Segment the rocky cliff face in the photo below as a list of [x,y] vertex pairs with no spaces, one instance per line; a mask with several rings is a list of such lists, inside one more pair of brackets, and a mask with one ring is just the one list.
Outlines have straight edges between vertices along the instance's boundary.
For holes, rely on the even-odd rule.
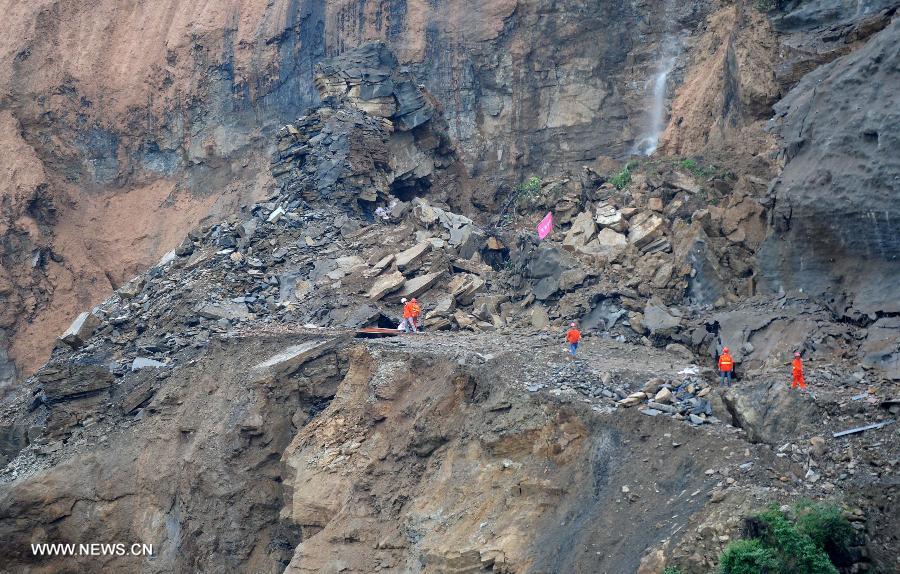
[[810,73],[776,106],[775,127],[786,144],[783,153],[784,169],[773,185],[773,232],[761,256],[773,289],[801,289],[830,301],[837,313],[856,319],[868,316],[872,321],[882,313],[900,313],[896,287],[900,265],[900,202],[900,157],[891,151],[898,148],[898,94],[894,88],[900,80],[896,63],[900,54],[900,23],[895,21],[873,36],[865,46]]

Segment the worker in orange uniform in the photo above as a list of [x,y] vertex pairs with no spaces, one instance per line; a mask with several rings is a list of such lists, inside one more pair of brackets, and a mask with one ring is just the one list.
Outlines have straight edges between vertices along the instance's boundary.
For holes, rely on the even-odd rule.
[[404,306],[403,309],[403,320],[401,324],[401,330],[407,333],[411,331],[414,332],[418,332],[414,318],[416,305],[415,300],[409,301],[405,298],[401,298],[401,302]]
[[576,355],[578,345],[581,338],[581,333],[576,327],[576,323],[572,322],[569,329],[566,334],[566,339],[568,346],[570,357],[574,359]]
[[421,314],[422,310],[415,297],[410,300],[411,306],[411,310],[412,320],[414,331],[418,332],[418,328],[419,318]]
[[727,380],[727,385],[729,388],[732,384],[734,361],[729,351],[729,347],[724,347],[718,361],[718,366],[720,374],[720,386],[725,385]]
[[793,378],[791,386],[791,390],[798,387],[802,390],[806,388],[803,373],[803,365],[800,352],[795,352],[793,361],[792,362],[792,372]]

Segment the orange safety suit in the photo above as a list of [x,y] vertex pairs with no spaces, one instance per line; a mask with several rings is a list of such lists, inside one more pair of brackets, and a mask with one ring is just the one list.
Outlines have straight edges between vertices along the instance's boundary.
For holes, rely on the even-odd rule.
[[417,328],[418,319],[421,313],[421,307],[416,303],[412,301],[408,301],[404,306],[403,313],[403,319],[410,319]]
[[573,344],[580,342],[581,334],[579,330],[575,328],[570,328],[566,335],[566,339],[569,344]]
[[720,372],[731,372],[733,369],[734,363],[733,359],[729,353],[723,353],[719,358],[718,364]]
[[806,386],[803,374],[803,367],[801,358],[795,357],[792,363],[792,371],[793,379],[791,387],[793,389],[798,387],[805,390]]

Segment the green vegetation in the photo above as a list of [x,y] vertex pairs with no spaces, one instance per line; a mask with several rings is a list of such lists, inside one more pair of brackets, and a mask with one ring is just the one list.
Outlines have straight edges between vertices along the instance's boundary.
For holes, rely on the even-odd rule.
[[534,205],[540,197],[542,184],[540,178],[532,175],[529,179],[515,187],[513,191],[513,201],[515,209],[522,207],[534,206]]
[[758,539],[746,539],[733,542],[725,549],[720,558],[720,569],[723,574],[774,574],[780,571],[780,563],[774,552],[770,549],[765,547]]
[[522,203],[535,198],[540,194],[541,186],[541,181],[537,176],[532,176],[526,181],[522,183],[515,188],[517,203]]
[[505,225],[513,216],[515,212],[521,208],[533,207],[540,198],[542,185],[540,178],[533,176],[522,183],[512,188],[508,201],[500,212],[500,226]]
[[854,535],[854,531],[851,525],[843,516],[839,508],[833,505],[817,504],[807,501],[801,501],[796,505],[795,510],[797,515],[796,522],[798,530],[807,536],[819,547],[824,549],[833,563],[839,566],[849,565],[852,563],[851,548]]
[[695,159],[687,158],[680,161],[677,165],[681,168],[689,171],[694,172],[699,168],[698,164]]
[[846,565],[852,562],[850,550],[853,537],[853,529],[843,517],[839,508],[832,505],[819,504],[803,501],[794,506],[792,514],[795,518],[791,519],[775,505],[756,516],[746,520],[746,528],[749,538],[732,542],[720,556],[720,573],[725,574],[839,574],[835,564]]
[[805,574],[837,574],[837,570],[822,547],[817,546],[813,540],[802,532],[775,506],[758,516],[766,526],[761,542],[775,551],[782,566],[780,571],[786,574],[790,573]]
[[609,181],[613,185],[620,190],[625,188],[631,181],[632,170],[639,166],[639,162],[635,161],[631,161],[626,164],[624,168],[612,177]]
[[669,566],[664,569],[663,574],[681,574],[681,570],[676,567],[672,566]]
[[721,170],[715,166],[711,165],[705,166],[701,166],[697,160],[690,158],[685,158],[675,164],[676,167],[689,172],[699,179],[709,179],[714,177],[733,178],[733,174],[725,170]]

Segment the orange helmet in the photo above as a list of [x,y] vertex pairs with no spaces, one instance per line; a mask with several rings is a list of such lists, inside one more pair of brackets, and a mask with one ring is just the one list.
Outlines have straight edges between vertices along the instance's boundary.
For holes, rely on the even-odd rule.
[[729,348],[727,347],[723,347],[722,353],[723,351],[723,353],[727,353],[729,352]]

